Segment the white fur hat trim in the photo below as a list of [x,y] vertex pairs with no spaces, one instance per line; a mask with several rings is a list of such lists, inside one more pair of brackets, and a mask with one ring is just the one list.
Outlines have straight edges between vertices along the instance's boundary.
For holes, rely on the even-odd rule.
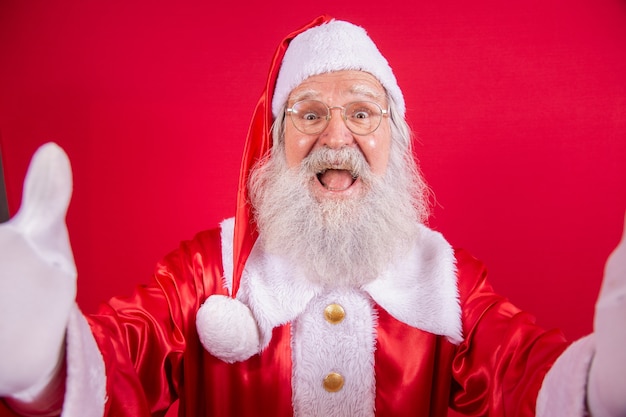
[[231,363],[245,360],[260,351],[260,340],[259,331],[255,320],[249,308],[237,299],[221,295],[212,295],[204,303],[197,312],[196,319],[196,326],[201,343],[208,352],[227,363]]
[[272,101],[272,116],[277,117],[292,90],[308,77],[328,72],[344,70],[358,70],[368,72],[375,76],[381,83],[395,103],[401,115],[405,114],[405,105],[402,93],[398,85],[395,77],[387,61],[363,28],[344,21],[333,20],[327,23],[314,27],[296,36],[289,45],[285,53],[277,80]]

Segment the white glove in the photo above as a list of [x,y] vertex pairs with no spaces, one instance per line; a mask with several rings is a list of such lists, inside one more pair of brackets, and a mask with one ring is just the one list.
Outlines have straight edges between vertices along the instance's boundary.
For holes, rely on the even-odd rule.
[[72,178],[70,165],[66,154],[56,144],[48,143],[36,151],[25,180],[21,209],[13,218],[0,226],[0,397],[11,396],[23,399],[40,393],[57,373],[64,354],[64,340],[69,314],[74,303],[76,292],[76,271],[65,222],[65,217],[72,191]]
[[626,417],[626,219],[625,230],[621,241],[610,256],[605,266],[604,279],[596,306],[594,321],[594,336],[596,343],[596,350],[590,370],[588,389],[588,403],[591,413],[595,417]]

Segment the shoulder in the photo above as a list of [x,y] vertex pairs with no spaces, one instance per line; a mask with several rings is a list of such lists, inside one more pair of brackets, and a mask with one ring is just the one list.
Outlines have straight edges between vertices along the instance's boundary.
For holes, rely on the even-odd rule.
[[454,253],[457,271],[457,284],[459,293],[459,297],[462,305],[466,303],[471,294],[479,292],[490,292],[494,291],[487,281],[488,273],[486,265],[479,259],[473,256],[468,250],[461,248],[455,248]]
[[192,238],[180,241],[178,247],[172,250],[163,257],[157,264],[155,273],[159,274],[164,273],[171,273],[175,275],[186,275],[190,273],[214,269],[222,271],[222,256],[221,229],[218,227],[205,230],[196,233]]
[[192,238],[181,240],[178,247],[166,255],[166,258],[174,256],[193,256],[198,253],[210,253],[216,250],[218,255],[221,251],[221,228],[219,227],[204,230],[197,232]]

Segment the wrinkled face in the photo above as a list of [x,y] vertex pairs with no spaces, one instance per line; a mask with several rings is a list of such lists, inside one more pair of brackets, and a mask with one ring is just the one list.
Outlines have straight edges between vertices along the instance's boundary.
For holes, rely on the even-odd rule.
[[[390,121],[388,117],[383,117],[380,126],[373,133],[363,136],[352,133],[341,118],[341,109],[333,109],[331,119],[324,130],[316,134],[305,134],[296,129],[291,120],[285,122],[285,154],[288,167],[297,167],[314,150],[321,148],[336,150],[347,147],[357,149],[364,157],[374,175],[381,175],[385,173],[388,164],[391,141]],[[351,102],[364,100],[377,103],[384,109],[388,108],[385,90],[377,79],[369,73],[358,71],[337,71],[309,77],[291,92],[287,104],[288,108],[300,100],[313,99],[321,101],[330,107],[343,106]],[[357,176],[355,179],[353,173],[343,167],[331,165],[321,168],[314,179],[310,183],[311,191],[317,200],[350,198],[361,195],[363,185]]]

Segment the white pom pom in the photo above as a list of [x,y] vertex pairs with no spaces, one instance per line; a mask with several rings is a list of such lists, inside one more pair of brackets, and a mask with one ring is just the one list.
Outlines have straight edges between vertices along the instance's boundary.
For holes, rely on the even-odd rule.
[[211,354],[228,363],[246,360],[260,351],[260,340],[259,331],[255,320],[249,308],[239,301],[233,298],[221,295],[211,295],[198,310],[196,317],[196,325],[199,337],[205,349]]

